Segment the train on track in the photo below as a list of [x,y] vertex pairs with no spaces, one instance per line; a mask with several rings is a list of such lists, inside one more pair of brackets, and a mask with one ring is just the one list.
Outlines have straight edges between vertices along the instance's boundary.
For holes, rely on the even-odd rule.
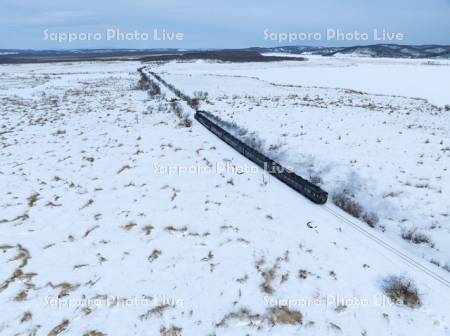
[[247,158],[272,175],[316,204],[325,204],[327,201],[328,193],[319,187],[284,167],[278,163],[257,151],[238,139],[218,125],[208,117],[209,113],[205,111],[197,111],[194,118],[222,140]]

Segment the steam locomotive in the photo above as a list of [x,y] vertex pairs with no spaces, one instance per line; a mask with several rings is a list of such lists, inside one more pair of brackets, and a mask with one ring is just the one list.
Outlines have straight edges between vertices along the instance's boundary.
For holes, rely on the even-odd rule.
[[316,204],[325,204],[328,197],[328,193],[317,186],[299,176],[268,157],[260,153],[238,139],[218,125],[208,117],[210,113],[203,111],[197,111],[194,118],[198,121],[214,134],[247,158],[272,175]]

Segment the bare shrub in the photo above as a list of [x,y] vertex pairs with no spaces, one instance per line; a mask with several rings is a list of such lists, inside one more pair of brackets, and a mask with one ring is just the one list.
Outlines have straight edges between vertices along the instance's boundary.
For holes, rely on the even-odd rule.
[[417,307],[421,305],[421,302],[418,290],[413,281],[403,276],[390,276],[383,280],[382,288],[384,292],[394,303],[401,304],[405,305],[411,308]]
[[[235,122],[230,122],[222,119],[208,112],[204,112],[211,121],[212,121],[242,141],[247,145],[256,150],[262,153],[269,154],[266,148],[265,141],[259,137],[254,131],[250,133],[247,129],[237,125]],[[271,151],[276,153],[279,149],[272,146]],[[271,155],[273,157],[273,153],[270,153]]]
[[158,84],[154,81],[149,78],[147,74],[142,71],[142,69],[139,69],[140,76],[141,76],[136,86],[136,89],[140,90],[147,91],[150,96],[153,97],[161,95],[161,90]]
[[178,118],[182,119],[184,114],[182,106],[176,101],[172,101],[170,104],[172,110],[176,115]]
[[404,230],[401,235],[402,238],[407,241],[411,243],[418,244],[426,244],[432,247],[434,247],[434,243],[432,242],[430,236],[429,238],[426,234],[419,232],[418,232],[416,228],[408,230]]
[[252,148],[262,153],[266,153],[265,147],[265,142],[263,139],[259,138],[255,132],[251,132],[253,133],[249,133],[241,139],[245,142],[243,143],[245,143]]
[[309,177],[310,182],[314,184],[319,185],[323,183],[323,181],[321,177],[317,175],[310,175],[310,179]]
[[184,117],[179,124],[180,126],[188,128],[192,127],[192,120],[190,118],[186,117]]
[[161,102],[159,103],[157,108],[158,112],[166,112],[168,109],[168,104],[166,103]]
[[370,227],[375,227],[379,220],[376,214],[370,212],[366,212],[363,207],[352,198],[343,191],[339,193],[334,194],[332,198],[334,204],[346,212],[354,217],[359,219],[367,223]]
[[222,119],[217,116],[205,111],[204,110],[204,114],[212,121],[229,132],[238,137],[242,137],[246,135],[248,132],[248,130],[244,128],[239,126],[234,122],[230,122]]
[[187,113],[184,112],[182,105],[178,102],[173,100],[170,104],[171,109],[180,120],[179,126],[186,127],[188,128],[192,126],[192,121]]
[[133,89],[137,90],[146,91],[148,88],[148,84],[145,79],[145,78],[141,76],[141,77],[136,85]]
[[148,92],[150,96],[157,96],[161,94],[161,90],[160,88],[155,82],[151,81],[150,82]]
[[208,93],[204,91],[195,91],[194,93],[194,97],[192,98],[187,99],[188,104],[193,108],[196,109],[200,108],[199,107],[201,102],[206,100],[208,96]]
[[171,91],[179,98],[187,102],[188,105],[195,109],[198,107],[198,103],[197,106],[190,97],[182,92],[173,85],[165,81],[162,77],[155,73],[150,71],[149,73],[158,81],[163,85],[169,89]]
[[28,311],[24,313],[21,319],[21,323],[23,323],[31,320],[32,318],[32,313]]
[[191,98],[193,99],[189,99],[188,103],[193,109],[198,110],[198,109],[200,105],[200,100],[199,100],[196,98]]
[[204,91],[194,91],[194,98],[198,99],[199,100],[206,100],[208,96],[208,92]]

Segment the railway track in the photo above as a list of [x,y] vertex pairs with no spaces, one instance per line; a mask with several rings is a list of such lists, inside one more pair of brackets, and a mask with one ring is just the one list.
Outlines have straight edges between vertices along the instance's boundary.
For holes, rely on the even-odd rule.
[[[299,192],[306,197],[318,204],[322,204],[320,208],[361,234],[363,236],[393,255],[410,268],[417,270],[447,289],[450,289],[450,284],[449,277],[440,270],[433,270],[434,265],[425,265],[426,261],[410,255],[409,253],[389,242],[377,236],[376,232],[370,232],[374,229],[367,228],[349,219],[346,214],[342,214],[340,210],[335,209],[327,203],[327,193],[321,189],[305,180],[308,183],[303,185],[300,189],[292,183],[289,183],[289,179],[284,179],[275,175],[280,181]],[[204,113],[206,112],[196,111],[196,118],[200,123],[225,142],[253,162],[264,169],[258,160],[252,159],[251,155],[246,155],[245,148],[240,141],[236,142],[230,138],[230,133],[226,134],[217,129],[213,130],[210,124],[208,127]],[[150,71],[151,75],[159,82],[166,87],[181,99],[186,100],[186,95],[179,95],[180,91],[176,89],[163,80],[160,76]],[[314,197],[319,197],[320,191],[324,193],[320,198],[313,199],[305,190],[305,186],[311,190],[314,190],[319,193]],[[266,159],[271,160],[259,153],[261,159]],[[450,291],[446,294],[450,299]],[[238,148],[244,148],[243,152]]]
[[378,237],[374,233],[370,232],[372,229],[366,228],[354,222],[345,216],[341,214],[328,205],[324,205],[323,209],[335,217],[372,241],[387,250],[391,253],[395,255],[411,267],[424,273],[449,289],[450,289],[450,281],[442,275],[439,274],[423,263],[422,260],[418,260],[405,251],[395,246]]

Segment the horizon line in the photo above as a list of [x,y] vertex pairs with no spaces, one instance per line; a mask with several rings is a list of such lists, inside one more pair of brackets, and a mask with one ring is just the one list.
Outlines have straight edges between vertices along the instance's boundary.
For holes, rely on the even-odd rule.
[[174,47],[134,48],[131,47],[127,48],[118,47],[84,48],[40,49],[26,48],[0,48],[3,51],[79,51],[112,50],[121,51],[119,50],[128,51],[132,50],[135,51],[143,51],[166,50],[233,50],[254,49],[258,48],[263,49],[288,48],[298,47],[309,48],[349,48],[358,47],[381,46],[389,45],[392,46],[401,46],[418,47],[431,46],[450,47],[450,44],[410,44],[388,43],[374,43],[376,44],[371,44],[357,45],[359,44],[344,46],[328,46],[300,45],[291,45],[269,46],[259,46],[237,47]]

